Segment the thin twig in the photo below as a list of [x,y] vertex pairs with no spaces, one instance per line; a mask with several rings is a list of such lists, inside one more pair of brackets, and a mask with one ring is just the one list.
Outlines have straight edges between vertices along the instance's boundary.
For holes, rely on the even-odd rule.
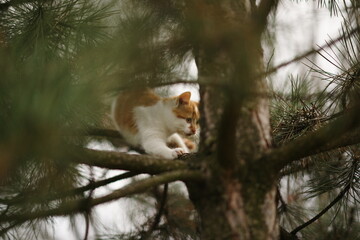
[[163,215],[167,199],[168,191],[168,183],[164,184],[164,187],[161,200],[160,199],[159,207],[153,222],[147,231],[145,231],[141,232],[141,240],[148,240],[151,236],[151,235],[155,230],[159,229],[159,225],[162,215]]
[[25,222],[24,220],[19,220],[21,221],[15,221],[7,227],[2,229],[1,229],[0,233],[0,237],[7,233],[10,229],[14,228],[19,225]]
[[149,232],[153,232],[158,226],[159,224],[164,211],[167,199],[168,191],[168,184],[164,184],[164,187],[162,196],[159,207],[157,214],[155,217],[154,221],[151,227]]
[[291,234],[295,235],[295,234],[303,229],[314,222],[318,219],[323,215],[332,207],[339,201],[343,198],[346,193],[350,188],[350,184],[347,184],[346,186],[331,203],[326,207],[319,213],[311,219],[298,227],[291,231]]
[[[88,207],[84,213],[85,223],[85,231],[84,240],[87,240],[90,228],[90,223],[91,211],[91,207]],[[90,181],[95,183],[93,171],[93,167],[91,165],[90,170],[91,177]],[[87,199],[88,201],[92,199],[94,190],[96,189],[92,188],[89,193]]]
[[282,63],[277,66],[276,66],[265,72],[260,74],[258,77],[259,78],[270,75],[270,74],[274,73],[281,68],[282,68],[292,63],[296,62],[313,54],[318,53],[328,47],[330,47],[338,42],[351,36],[359,31],[360,29],[359,27],[357,27],[355,28],[347,34],[344,34],[333,40],[332,40],[316,49],[309,50],[309,51],[302,54],[288,61]]

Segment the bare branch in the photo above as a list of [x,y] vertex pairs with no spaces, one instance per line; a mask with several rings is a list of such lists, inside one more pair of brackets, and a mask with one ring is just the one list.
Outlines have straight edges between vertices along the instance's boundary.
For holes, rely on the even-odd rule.
[[51,195],[46,195],[46,197],[42,197],[38,195],[38,193],[36,189],[30,193],[9,199],[0,200],[0,204],[1,203],[9,205],[27,203],[39,203],[47,201],[50,201],[58,199],[63,198],[79,195],[87,191],[95,189],[117,181],[133,177],[138,174],[131,172],[126,172],[103,180],[95,181],[91,182],[87,185]]
[[330,208],[334,206],[337,202],[341,200],[350,188],[350,184],[348,184],[337,196],[333,201],[320,212],[318,214],[308,221],[294,229],[292,232],[291,230],[291,234],[295,235],[295,234],[303,229],[314,222],[327,212]]
[[160,200],[158,210],[154,219],[154,220],[149,229],[145,234],[145,239],[146,239],[157,229],[159,224],[161,220],[161,218],[165,210],[165,207],[167,199],[168,191],[168,184],[165,184],[164,187],[162,194],[162,196]]
[[81,148],[74,151],[72,160],[77,163],[88,164],[86,165],[94,166],[111,169],[115,169],[126,170],[137,173],[141,173],[156,174],[168,171],[174,170],[189,169],[189,165],[183,161],[177,160],[171,160],[155,158],[148,155],[132,155],[125,153],[116,152],[108,151],[103,151]]
[[134,194],[141,193],[152,187],[171,182],[180,180],[182,181],[193,180],[197,180],[199,181],[203,179],[203,175],[199,171],[187,170],[180,170],[176,171],[169,172],[159,175],[131,183],[124,187],[120,189],[116,190],[109,194],[102,197],[96,198],[89,198],[65,202],[65,203],[56,208],[25,213],[19,214],[15,214],[7,216],[1,216],[0,223],[11,222],[15,221],[18,222],[22,222],[54,216],[60,216],[69,215],[86,211],[95,206],[104,203],[116,200],[120,198],[129,196]]
[[281,147],[270,152],[262,158],[259,161],[273,166],[278,171],[291,162],[311,155],[347,145],[356,143],[359,141],[359,137],[350,132],[358,127],[360,121],[359,106],[353,107],[355,108],[350,109],[337,119],[323,127],[302,137],[300,137],[289,143]]

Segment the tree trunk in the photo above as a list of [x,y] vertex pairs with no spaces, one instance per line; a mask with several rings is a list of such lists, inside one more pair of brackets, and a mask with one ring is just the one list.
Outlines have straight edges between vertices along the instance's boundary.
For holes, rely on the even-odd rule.
[[[209,84],[200,86],[201,102],[201,123],[202,131],[200,152],[207,156],[202,164],[207,177],[206,184],[191,183],[187,184],[191,199],[201,219],[201,239],[214,240],[226,239],[247,240],[265,239],[272,240],[279,239],[279,229],[276,214],[276,178],[269,166],[257,166],[256,161],[263,153],[271,147],[269,116],[266,85],[263,79],[256,77],[262,70],[263,63],[260,36],[251,26],[251,18],[245,3],[241,5],[236,1],[199,1],[191,7],[193,12],[200,13],[196,39],[198,43],[196,58],[199,80]],[[217,33],[210,26],[216,26]]]

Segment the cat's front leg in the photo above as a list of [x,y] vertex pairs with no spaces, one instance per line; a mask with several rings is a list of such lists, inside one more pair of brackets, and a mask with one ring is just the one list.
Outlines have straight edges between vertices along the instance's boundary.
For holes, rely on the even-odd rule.
[[154,136],[151,136],[147,135],[146,137],[142,138],[142,144],[141,144],[144,149],[146,153],[159,157],[167,159],[174,159],[186,153],[184,149],[180,148],[176,148],[172,149],[167,146],[166,141],[165,139]]
[[180,135],[176,133],[174,133],[168,138],[167,142],[169,146],[173,146],[173,148],[179,148],[183,149],[184,153],[188,153],[190,152],[184,141]]

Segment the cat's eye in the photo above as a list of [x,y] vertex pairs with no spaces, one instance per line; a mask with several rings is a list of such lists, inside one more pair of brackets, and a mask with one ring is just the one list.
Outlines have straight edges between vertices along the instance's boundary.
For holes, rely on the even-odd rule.
[[189,123],[193,122],[192,121],[192,118],[186,118],[186,122]]

